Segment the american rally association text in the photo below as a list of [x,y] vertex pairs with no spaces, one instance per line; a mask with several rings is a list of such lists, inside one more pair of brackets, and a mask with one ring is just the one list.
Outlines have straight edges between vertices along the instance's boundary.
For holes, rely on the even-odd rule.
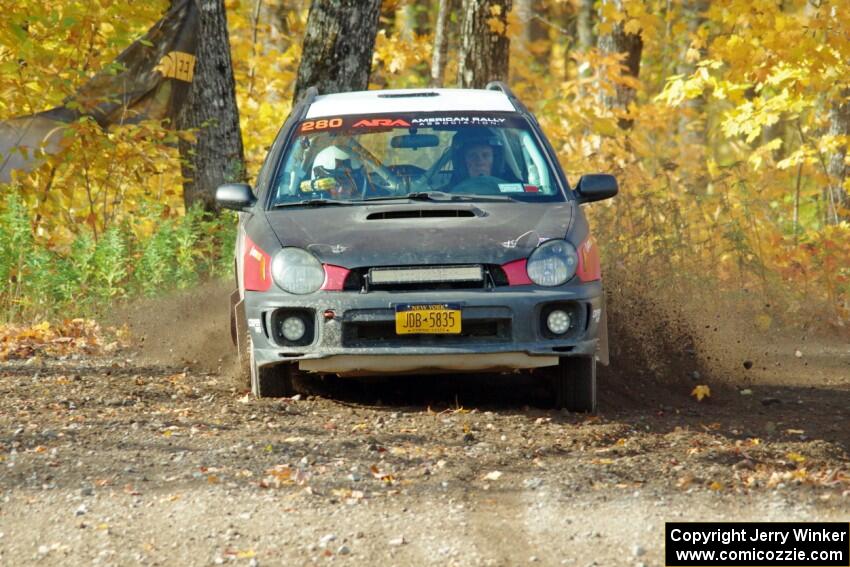
[[705,531],[692,531],[675,528],[670,533],[671,541],[684,541],[698,544],[703,543],[717,543],[728,544],[732,542],[760,541],[767,542],[774,542],[786,544],[792,536],[794,542],[838,542],[845,541],[847,531],[830,530],[826,529],[814,530],[810,528],[798,528],[791,530],[765,530],[758,528],[743,528],[720,529]]

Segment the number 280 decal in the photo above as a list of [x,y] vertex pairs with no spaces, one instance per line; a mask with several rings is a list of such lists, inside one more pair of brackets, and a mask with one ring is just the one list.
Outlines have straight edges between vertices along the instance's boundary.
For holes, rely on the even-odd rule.
[[302,122],[300,130],[302,132],[318,130],[322,130],[341,127],[343,122],[342,118],[334,118],[328,119],[314,120]]

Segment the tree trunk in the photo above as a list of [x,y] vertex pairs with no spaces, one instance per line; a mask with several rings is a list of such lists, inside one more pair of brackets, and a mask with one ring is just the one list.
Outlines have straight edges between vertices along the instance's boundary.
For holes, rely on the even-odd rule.
[[[572,69],[575,67],[572,60],[571,53],[577,51],[578,39],[578,14],[577,10],[578,6],[575,6],[571,3],[564,3],[557,11],[547,9],[546,16],[550,18],[557,13],[557,20],[562,22],[562,26],[553,28],[561,35],[565,36],[563,39],[563,77],[565,81],[569,81],[573,78]],[[548,30],[546,38],[551,39],[548,43],[549,49],[543,54],[547,59],[554,60],[554,46],[559,42],[555,39],[552,39],[551,30]]]
[[[594,26],[596,17],[594,4],[594,0],[579,0],[578,10],[576,19],[578,51],[585,54],[596,46],[597,40],[594,30]],[[592,69],[590,65],[579,65],[578,72],[578,78],[586,79],[592,75]],[[584,84],[580,82],[579,87],[579,92],[582,97],[586,95],[586,88]]]
[[[761,136],[761,143],[766,144],[778,138],[782,141],[782,146],[771,151],[772,158],[777,162],[783,159],[788,153],[788,134],[791,130],[791,125],[788,119],[781,114],[779,118],[775,123],[763,125]],[[779,7],[782,12],[796,12],[798,7],[793,5],[789,0],[780,0]],[[807,3],[804,14],[811,5]]]
[[549,39],[549,30],[544,22],[549,15],[548,4],[540,0],[515,0],[516,12],[522,27],[521,32],[515,38],[517,50],[531,55],[535,63],[546,69],[551,60],[551,50],[540,49],[539,42]]
[[316,86],[321,94],[364,90],[368,88],[371,67],[371,63],[381,6],[381,0],[313,0],[309,14],[293,100],[297,101],[308,87]]
[[454,4],[453,0],[439,0],[437,19],[435,23],[435,30],[430,81],[429,85],[432,87],[443,87],[446,63],[448,52],[448,32],[449,16]]
[[[681,146],[683,162],[701,162],[701,156],[696,156],[691,153],[696,150],[704,153],[707,144],[705,114],[705,95],[687,100],[683,105],[685,109],[679,121],[678,129],[682,142]],[[706,22],[705,14],[709,7],[709,0],[682,0],[682,10],[687,26],[687,32],[682,39],[681,52],[676,70],[678,74],[689,76],[693,74],[696,69],[695,63],[688,60],[687,56],[691,45],[691,39],[697,37],[700,29]],[[699,57],[700,61],[705,57],[706,51],[704,47],[700,49]]]
[[[825,192],[825,196],[827,203],[827,223],[832,224],[837,224],[843,220],[850,220],[850,215],[847,210],[850,204],[844,184],[847,174],[847,166],[845,162],[847,154],[847,142],[841,144],[831,155],[828,163],[829,185]],[[843,88],[840,94],[840,99],[834,103],[829,113],[829,134],[833,136],[850,136],[850,88]]]
[[516,0],[516,11],[517,17],[522,27],[520,33],[515,38],[516,48],[520,51],[529,51],[529,46],[533,40],[532,37],[531,25],[534,18],[534,0]]
[[231,59],[224,0],[196,0],[199,14],[199,26],[194,74],[189,94],[178,121],[181,129],[197,129],[196,142],[181,140],[179,144],[184,182],[184,202],[187,208],[196,203],[209,211],[215,210],[215,190],[221,183],[245,181],[245,165]]
[[[578,49],[583,52],[587,52],[596,45],[596,38],[594,32],[594,23],[595,17],[594,0],[579,0],[577,20]],[[589,69],[584,72],[589,73]]]
[[[554,42],[550,40],[550,26],[547,22],[551,15],[549,3],[542,0],[536,0],[533,4],[533,16],[530,23],[529,36],[535,60],[544,70],[548,68],[553,56],[552,49]],[[543,41],[543,48],[539,45]]]
[[[599,48],[604,52],[610,54],[623,54],[625,58],[623,64],[622,74],[638,79],[639,75],[643,43],[641,36],[624,32],[623,20],[614,24],[611,32],[599,37]],[[607,108],[624,112],[628,110],[628,106],[635,98],[635,88],[618,83],[614,85],[614,94],[603,92],[602,101]],[[623,0],[602,0],[602,5],[612,5],[620,12],[624,12]],[[627,118],[621,117],[618,121],[620,128],[625,129],[631,128],[633,121]]]
[[[429,0],[412,0],[412,2],[398,11],[395,18],[401,25],[399,30],[398,37],[410,45],[415,45],[415,42],[430,33]],[[411,66],[410,69],[416,77],[426,78],[430,79],[430,67],[424,60]]]
[[462,88],[482,88],[493,79],[507,81],[508,73],[510,40],[507,35],[507,15],[511,8],[512,0],[464,0],[460,51],[459,56],[458,81]]
[[430,31],[429,4],[431,3],[427,0],[413,0],[413,2],[404,8],[406,17],[406,28],[410,30],[413,39],[417,36],[427,35]]

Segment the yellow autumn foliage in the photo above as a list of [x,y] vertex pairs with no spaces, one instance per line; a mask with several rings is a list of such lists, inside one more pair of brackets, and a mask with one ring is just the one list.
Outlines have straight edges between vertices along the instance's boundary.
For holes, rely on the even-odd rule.
[[[850,323],[850,224],[832,218],[850,215],[827,202],[824,189],[833,182],[826,167],[832,154],[848,143],[848,136],[829,131],[830,110],[850,83],[850,13],[842,1],[713,0],[704,14],[688,13],[685,3],[656,0],[599,1],[596,33],[605,33],[616,23],[644,38],[640,77],[627,76],[615,55],[578,49],[574,27],[578,3],[571,0],[548,0],[536,21],[543,33],[531,43],[512,42],[510,85],[538,116],[573,185],[582,173],[610,172],[618,176],[622,193],[613,201],[588,208],[597,238],[604,244],[608,274],[627,273],[664,288],[699,290],[709,302],[719,297],[751,298],[751,316],[768,326],[802,320],[801,314],[837,329]],[[35,237],[55,249],[65,248],[79,230],[102,231],[152,203],[166,205],[165,215],[182,212],[180,168],[173,146],[177,135],[151,122],[104,131],[84,120],[69,125],[69,151],[16,181],[15,187],[33,213]],[[0,0],[6,23],[0,29],[0,120],[54,107],[156,21],[168,4],[165,0],[141,3],[112,0]],[[253,177],[289,110],[309,2],[278,0],[227,0],[229,29],[248,174]],[[407,8],[426,5],[432,31],[437,2],[385,1],[373,61],[373,88],[420,87],[427,85],[434,33],[412,33]],[[637,96],[628,109],[614,110],[604,107],[600,95],[619,86],[636,88]],[[445,85],[454,86],[458,40],[452,37]],[[508,34],[515,37],[526,26],[510,13]],[[630,131],[617,126],[624,116],[634,121]],[[449,25],[457,34],[459,13]],[[152,230],[134,223],[134,231]]]

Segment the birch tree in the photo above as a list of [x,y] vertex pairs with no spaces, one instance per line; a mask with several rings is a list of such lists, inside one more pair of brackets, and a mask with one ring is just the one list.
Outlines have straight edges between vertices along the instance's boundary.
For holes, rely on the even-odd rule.
[[464,0],[462,11],[461,42],[459,57],[458,80],[459,85],[464,88],[482,88],[489,82],[495,80],[508,80],[510,38],[507,35],[507,18],[513,0]]
[[[603,23],[610,30],[599,35],[598,44],[601,51],[610,54],[620,54],[623,58],[623,75],[635,79],[639,78],[643,42],[640,34],[626,33],[623,21],[607,22],[603,18]],[[602,93],[602,101],[605,106],[622,114],[626,113],[630,103],[635,99],[635,89],[631,81],[617,81],[613,86],[613,92],[606,91]],[[608,4],[613,5],[617,11],[624,13],[623,0],[602,0],[603,7]],[[630,129],[633,121],[622,116],[619,120],[619,126],[623,129]]]

